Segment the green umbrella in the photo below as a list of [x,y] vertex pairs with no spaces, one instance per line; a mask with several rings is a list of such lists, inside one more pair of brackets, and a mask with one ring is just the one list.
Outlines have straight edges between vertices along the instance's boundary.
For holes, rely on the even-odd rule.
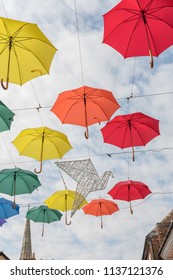
[[0,132],[5,131],[10,129],[11,123],[13,120],[13,118],[15,114],[1,101],[0,102]]
[[18,168],[14,168],[12,169],[4,169],[0,171],[0,193],[4,193],[9,195],[14,196],[14,205],[15,203],[15,196],[18,195],[22,194],[31,193],[38,187],[41,185],[40,180],[39,182],[38,176],[34,173],[30,171]]
[[50,223],[61,220],[62,215],[63,214],[59,211],[55,209],[48,208],[48,206],[44,205],[40,205],[42,206],[32,208],[27,211],[26,218],[31,220],[35,222],[41,222],[43,223],[42,230],[42,237],[44,234],[44,223]]

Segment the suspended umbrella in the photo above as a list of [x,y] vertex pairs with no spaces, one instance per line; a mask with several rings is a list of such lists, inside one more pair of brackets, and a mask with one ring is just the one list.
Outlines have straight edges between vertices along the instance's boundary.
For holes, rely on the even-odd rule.
[[108,193],[113,199],[122,200],[126,201],[130,203],[130,211],[132,215],[133,213],[132,207],[131,205],[131,201],[140,199],[144,199],[145,197],[151,193],[151,192],[147,185],[139,181],[136,181],[129,180],[125,181],[122,181],[116,184]]
[[1,218],[0,219],[0,226],[1,228],[3,224],[7,222],[5,219]]
[[68,90],[59,94],[58,97],[51,110],[60,120],[64,124],[72,124],[82,126],[86,128],[85,137],[88,138],[89,136],[88,130],[88,126],[105,121],[109,120],[115,111],[119,109],[120,106],[111,92],[106,90],[94,88],[86,86],[84,86],[72,90]]
[[101,218],[101,228],[103,228],[103,220],[102,216],[107,215],[111,215],[117,211],[119,211],[118,205],[112,201],[110,200],[99,198],[101,199],[95,199],[93,200],[82,208],[85,214],[87,214],[95,216],[100,216]]
[[3,219],[7,219],[18,214],[19,214],[19,205],[16,204],[14,205],[13,201],[8,200],[4,198],[0,198],[0,218]]
[[160,135],[159,128],[159,120],[155,119],[140,112],[124,115],[120,115],[115,117],[102,128],[101,131],[105,143],[108,143],[117,146],[122,149],[130,147],[132,147],[132,157],[133,161],[135,160],[134,153],[134,146],[144,146],[150,141],[154,138]]
[[[25,22],[20,21],[7,18],[0,17],[0,31],[1,29],[0,38],[0,65],[4,65],[0,69],[1,84],[4,89],[8,89],[9,82],[15,84],[22,85],[28,81],[39,76],[44,75],[49,73],[51,63],[56,51],[56,49],[39,28],[37,24]],[[6,81],[6,85],[4,85],[4,81]]]
[[35,222],[41,222],[42,224],[42,237],[44,234],[44,224],[46,223],[50,223],[58,221],[60,221],[61,217],[62,217],[62,213],[55,209],[51,209],[49,208],[45,205],[40,205],[39,207],[35,207],[28,210],[26,214],[26,218]]
[[12,142],[18,151],[20,155],[26,156],[37,160],[40,161],[40,169],[38,172],[35,168],[34,171],[36,173],[40,173],[42,170],[42,161],[44,160],[48,160],[53,159],[62,158],[65,153],[69,151],[72,147],[69,142],[67,136],[63,133],[59,131],[54,130],[44,126],[43,127],[33,128],[26,129],[21,131],[17,137]]
[[[71,220],[69,223],[67,220],[67,212],[68,210],[72,210],[75,197],[76,193],[76,192],[72,190],[66,189],[67,190],[63,190],[57,191],[54,193],[48,198],[43,202],[50,208],[57,209],[62,211],[65,212],[65,221],[67,225],[69,225],[71,224]],[[82,202],[78,208],[79,209],[83,207],[87,202],[81,195],[82,198]]]
[[15,203],[15,196],[18,195],[22,194],[31,193],[41,185],[40,180],[39,182],[38,176],[34,173],[30,171],[22,169],[15,167],[17,168],[8,169],[4,169],[0,171],[0,193],[4,193],[9,195],[14,196],[14,205]]
[[5,131],[10,129],[12,121],[13,121],[13,118],[15,114],[1,101],[0,102],[0,132]]
[[161,1],[153,0],[134,0],[132,1],[126,0],[121,1],[109,11],[103,15],[104,21],[104,34],[103,43],[107,44],[116,50],[125,58],[129,57],[144,56],[150,56],[150,61],[151,69],[153,66],[153,56],[158,57],[161,53],[172,45],[173,45],[173,0],[159,0]]

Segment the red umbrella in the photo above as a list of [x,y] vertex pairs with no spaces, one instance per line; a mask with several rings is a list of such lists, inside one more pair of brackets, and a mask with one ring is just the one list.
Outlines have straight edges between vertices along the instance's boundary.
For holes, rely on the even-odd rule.
[[133,211],[131,205],[131,201],[134,200],[143,199],[148,195],[151,193],[150,189],[143,183],[139,181],[134,181],[128,180],[126,181],[122,181],[116,184],[108,193],[113,199],[122,200],[130,202],[130,210],[132,215],[133,213]]
[[103,42],[109,45],[118,51],[124,58],[138,56],[146,56],[150,55],[151,59],[151,67],[153,67],[153,56],[157,56],[173,44],[173,0],[135,0],[131,1],[127,0],[123,0],[113,8],[104,15],[104,37]]
[[98,123],[109,120],[113,113],[121,106],[117,102],[112,93],[109,91],[101,89],[93,88],[87,86],[83,86],[76,89],[66,91],[59,94],[57,99],[51,110],[60,120],[62,123],[79,125],[80,126],[86,127],[86,131],[85,135],[88,139],[88,126],[93,124]]
[[128,147],[132,147],[132,151],[133,161],[134,159],[134,146],[144,146],[150,141],[157,136],[160,135],[159,128],[159,121],[155,119],[140,112],[130,114],[117,116],[107,123],[101,130],[102,134],[103,134],[104,142],[117,146],[123,149]]
[[101,199],[95,199],[91,201],[91,202],[87,204],[82,208],[85,214],[87,214],[95,216],[100,216],[101,218],[101,228],[103,228],[103,224],[102,217],[104,215],[110,215],[119,210],[118,205],[112,201],[110,200],[103,199],[99,198]]

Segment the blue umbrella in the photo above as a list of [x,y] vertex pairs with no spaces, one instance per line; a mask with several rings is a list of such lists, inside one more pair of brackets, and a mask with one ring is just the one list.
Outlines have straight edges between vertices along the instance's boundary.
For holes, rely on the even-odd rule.
[[14,206],[14,202],[6,199],[4,198],[0,198],[0,218],[2,219],[6,219],[15,215],[19,214],[19,205],[15,204]]
[[6,220],[2,218],[2,220],[0,217],[0,226],[2,227],[3,224],[6,223]]

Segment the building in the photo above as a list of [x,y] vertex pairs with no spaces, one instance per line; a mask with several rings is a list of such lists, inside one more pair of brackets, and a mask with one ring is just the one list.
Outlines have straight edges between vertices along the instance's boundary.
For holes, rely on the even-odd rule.
[[9,259],[1,250],[0,253],[0,260],[9,260]]
[[27,219],[26,220],[24,231],[23,239],[22,243],[22,247],[20,255],[20,260],[36,260],[35,255],[36,254],[32,253],[32,249],[31,236],[31,232],[30,221],[31,220]]
[[173,260],[173,209],[161,222],[157,223],[155,228],[146,236],[144,246],[142,258],[142,260],[150,260],[148,259],[155,260]]

